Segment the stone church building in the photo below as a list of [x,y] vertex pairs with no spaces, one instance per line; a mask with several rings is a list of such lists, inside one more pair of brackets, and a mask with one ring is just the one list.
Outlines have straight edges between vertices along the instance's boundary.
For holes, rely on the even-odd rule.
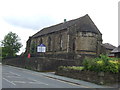
[[[69,59],[78,59],[88,57],[95,57],[100,55],[100,51],[102,42],[102,35],[101,33],[96,26],[87,13],[85,16],[72,20],[68,21],[64,21],[64,22],[59,24],[44,28],[43,29],[39,31],[28,39],[27,43],[26,52],[24,53],[28,54],[29,53],[34,56],[38,56],[36,55],[43,57],[56,58]],[[37,46],[41,44],[44,44],[46,47],[46,52],[44,53],[38,53],[37,50]]]

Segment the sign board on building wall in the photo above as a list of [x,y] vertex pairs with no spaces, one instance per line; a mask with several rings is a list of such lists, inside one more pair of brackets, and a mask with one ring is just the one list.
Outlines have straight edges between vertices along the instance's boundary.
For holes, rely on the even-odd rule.
[[46,52],[46,46],[43,44],[41,44],[37,46],[37,52]]

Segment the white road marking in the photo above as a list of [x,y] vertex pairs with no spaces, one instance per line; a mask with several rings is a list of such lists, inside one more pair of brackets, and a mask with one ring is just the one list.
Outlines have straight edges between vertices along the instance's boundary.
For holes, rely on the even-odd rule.
[[27,83],[34,84],[41,84],[48,85],[48,84],[41,82],[29,82]]
[[22,77],[14,76],[7,76],[5,77],[12,78],[20,78]]
[[26,79],[28,79],[35,82],[39,82],[37,80],[29,78]]
[[8,72],[14,75],[21,76],[21,75],[11,72]]
[[25,84],[27,82],[21,81],[12,81],[15,83],[21,83]]
[[4,80],[14,85],[17,85],[11,81],[10,81],[5,78],[3,78]]
[[[40,82],[34,79],[29,78],[25,78],[34,82],[30,82],[20,81],[10,81],[4,78],[2,78],[8,82],[14,84],[12,85],[17,85],[14,83],[19,83],[26,84],[24,83],[33,84],[40,84],[49,85],[46,83]],[[10,73],[14,75],[18,75],[16,76],[7,76],[5,77],[12,78],[22,78],[21,75],[11,72],[10,72],[6,74],[11,74]],[[3,73],[5,74],[7,73]]]
[[33,81],[35,82],[32,82],[29,83],[35,83],[36,82],[37,83],[47,85],[49,84],[45,83],[35,80],[36,79],[26,78]]
[[12,81],[12,82],[16,83],[29,84],[41,84],[48,85],[48,84],[40,82],[31,82],[19,81]]

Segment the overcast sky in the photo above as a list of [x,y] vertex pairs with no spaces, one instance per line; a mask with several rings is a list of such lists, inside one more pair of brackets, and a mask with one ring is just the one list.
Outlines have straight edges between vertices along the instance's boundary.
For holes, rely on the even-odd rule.
[[34,34],[43,28],[60,23],[65,19],[69,20],[78,18],[88,14],[96,25],[103,35],[103,43],[109,43],[115,46],[118,46],[118,1],[120,0],[0,0],[0,41],[3,40],[4,36],[10,31],[11,31],[17,34],[21,39],[21,41],[23,45],[20,52],[24,52],[25,48],[26,42],[29,37],[30,36]]

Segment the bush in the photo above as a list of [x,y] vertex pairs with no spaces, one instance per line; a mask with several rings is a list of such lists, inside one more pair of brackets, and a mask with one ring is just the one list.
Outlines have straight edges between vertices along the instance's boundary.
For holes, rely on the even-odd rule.
[[111,58],[107,56],[103,55],[99,55],[101,56],[99,58],[91,59],[86,58],[83,62],[84,67],[86,70],[90,70],[98,72],[102,72],[100,71],[106,72],[119,73],[120,69],[120,59],[118,58]]
[[87,70],[93,70],[95,66],[96,63],[95,60],[86,58],[83,62],[84,68]]

